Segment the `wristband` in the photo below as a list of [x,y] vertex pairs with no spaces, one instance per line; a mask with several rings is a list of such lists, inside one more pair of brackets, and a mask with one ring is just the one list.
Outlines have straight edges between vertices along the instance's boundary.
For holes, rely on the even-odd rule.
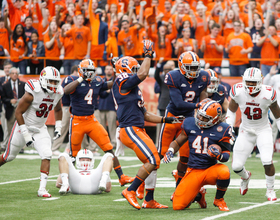
[[21,134],[23,135],[27,133],[28,133],[28,132],[27,128],[25,124],[23,124],[19,126]]
[[83,78],[83,77],[80,76],[77,80],[80,84],[84,79]]
[[161,119],[161,123],[165,123],[165,117],[162,117]]
[[55,123],[55,128],[62,128],[62,121],[61,120],[57,120]]
[[167,150],[172,152],[173,155],[174,153],[174,147],[173,149],[172,147]]

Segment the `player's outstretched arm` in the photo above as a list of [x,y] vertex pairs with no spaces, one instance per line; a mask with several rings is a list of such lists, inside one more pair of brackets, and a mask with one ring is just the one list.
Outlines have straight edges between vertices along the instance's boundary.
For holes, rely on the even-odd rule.
[[184,117],[183,116],[173,117],[164,117],[156,115],[152,113],[146,111],[144,114],[144,120],[149,122],[156,123],[171,123],[169,124],[181,123],[184,119]]
[[151,63],[151,62],[153,55],[153,42],[152,42],[149,40],[145,40],[144,43],[144,48],[143,48],[145,56],[143,63],[142,63],[140,68],[137,74],[138,78],[142,81],[149,75],[149,71]]

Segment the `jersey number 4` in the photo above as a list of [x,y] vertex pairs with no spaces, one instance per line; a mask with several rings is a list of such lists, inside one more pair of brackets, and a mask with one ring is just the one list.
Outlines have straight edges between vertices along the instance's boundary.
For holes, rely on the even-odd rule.
[[244,112],[245,115],[247,115],[247,118],[250,120],[257,120],[262,118],[262,109],[260,108],[253,108],[252,111],[250,107],[246,107],[245,111]]
[[49,105],[49,106],[45,103],[41,103],[43,104],[40,104],[39,108],[41,109],[37,111],[36,110],[36,115],[37,117],[41,117],[44,116],[44,118],[48,117],[49,112],[52,110],[53,106],[53,104]]
[[203,138],[203,146],[201,146],[201,142],[202,136],[198,135],[194,141],[193,140],[192,146],[195,150],[195,153],[200,154],[207,154],[208,144],[208,142],[209,138],[207,137]]

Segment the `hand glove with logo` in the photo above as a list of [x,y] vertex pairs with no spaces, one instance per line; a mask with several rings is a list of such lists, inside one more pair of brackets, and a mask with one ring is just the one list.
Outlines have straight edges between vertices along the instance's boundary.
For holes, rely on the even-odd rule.
[[143,42],[144,46],[143,48],[144,52],[144,56],[152,59],[153,57],[153,52],[154,54],[153,47],[153,42],[149,40],[144,40]]
[[62,127],[61,120],[57,120],[55,124],[55,128],[53,140],[54,140],[58,139],[61,135],[61,129]]
[[114,57],[111,59],[111,63],[113,67],[114,69],[115,67],[116,62],[119,60],[119,57]]
[[161,122],[162,123],[170,123],[171,124],[180,123],[182,122],[178,119],[180,118],[174,117],[162,117]]
[[34,147],[34,140],[30,133],[29,133],[25,124],[23,124],[19,126],[21,134],[23,135],[25,142],[27,147]]
[[218,149],[213,146],[210,146],[208,149],[207,154],[209,157],[214,158],[218,160],[220,159],[221,155],[221,154]]
[[164,156],[163,161],[164,163],[168,163],[171,162],[171,158],[175,157],[174,156],[174,149],[173,148],[169,148],[165,155]]

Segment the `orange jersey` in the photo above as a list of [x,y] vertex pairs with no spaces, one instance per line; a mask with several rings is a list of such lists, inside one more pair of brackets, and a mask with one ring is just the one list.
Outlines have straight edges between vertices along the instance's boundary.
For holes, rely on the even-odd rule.
[[[192,22],[191,17],[189,15],[185,14],[183,15],[179,15],[179,19],[178,17],[180,25],[181,26],[182,25],[184,21],[188,20],[191,24],[191,27],[193,25]],[[178,15],[177,14],[173,14],[171,17],[171,18],[173,22],[174,25],[175,23],[176,18]]]
[[5,28],[1,29],[0,30],[0,46],[1,44],[4,48],[5,49],[8,51],[10,51],[9,42],[9,34],[7,29]]
[[183,45],[183,47],[180,47],[178,53],[178,58],[183,52],[188,51],[192,51],[194,52],[195,50],[194,39],[191,38],[185,41],[184,40],[183,38],[179,38],[178,40],[177,38],[177,42],[181,42]]
[[125,55],[126,56],[134,56],[141,55],[141,53],[139,53],[139,45],[138,36],[138,31],[137,26],[132,26],[134,27],[130,27],[128,33],[126,33],[122,30],[119,32],[118,37],[118,45],[124,47]]
[[[33,44],[32,45],[32,49],[33,47],[32,54],[36,56],[37,56],[37,52],[36,51],[37,45]],[[35,64],[39,64],[41,62],[39,60],[35,59],[31,59],[31,63]]]
[[198,47],[200,48],[202,38],[207,34],[205,30],[204,32],[204,26],[203,19],[198,16],[196,16],[197,23],[197,27],[195,31],[195,39],[196,39],[198,43]]
[[230,20],[226,21],[224,25],[223,26],[223,35],[225,39],[226,39],[229,34],[233,32],[234,32],[233,23],[233,21],[228,21]]
[[74,54],[76,59],[82,59],[86,56],[88,47],[88,42],[92,40],[90,30],[88,27],[83,26],[80,28],[75,27],[66,32],[65,35],[69,37],[72,37],[74,44]]
[[[240,65],[247,64],[249,63],[248,54],[241,54],[240,52],[244,47],[244,49],[248,49],[249,47],[253,47],[253,44],[250,35],[246,33],[242,33],[236,36],[234,33],[230,33],[226,40],[226,46],[227,48],[230,44],[232,46],[230,50],[229,51],[229,56],[230,60],[229,61],[231,65]],[[238,60],[231,60],[232,58],[234,59],[238,58]]]
[[[269,38],[266,38],[266,39],[262,45],[261,54],[261,58],[268,59],[278,59],[279,57],[278,51],[280,40],[277,35],[273,36],[272,35],[273,39],[274,39],[278,42],[278,46],[276,47],[272,45]],[[272,65],[277,64],[277,61],[269,61],[261,60],[261,64],[268,65]],[[264,37],[260,38],[263,39]]]
[[212,66],[221,66],[222,60],[219,61],[207,60],[207,58],[223,58],[223,52],[219,53],[216,49],[214,45],[210,43],[210,40],[214,39],[218,45],[223,45],[224,47],[225,42],[224,37],[223,37],[219,35],[215,38],[211,38],[211,35],[206,35],[208,36],[203,37],[203,40],[205,40],[206,50],[205,48],[204,55],[205,63],[209,63],[211,67]]
[[13,4],[12,0],[7,0],[8,5],[9,9],[9,13],[10,25],[11,30],[13,31],[16,25],[20,23],[24,26],[25,26],[24,21],[25,18],[29,15],[29,11],[23,7],[20,9],[15,8],[14,4]]
[[24,59],[18,59],[18,57],[23,55],[25,51],[25,46],[26,46],[22,37],[19,37],[16,42],[11,38],[10,42],[10,46],[11,50],[10,51],[11,61],[16,62],[22,61]]
[[[59,49],[58,45],[56,38],[53,45],[50,49],[47,49],[46,45],[45,48],[45,56],[47,57],[58,58],[60,55],[60,47]],[[45,46],[47,41],[48,42],[52,39],[50,38],[48,33],[47,32],[44,36],[44,42]],[[62,41],[61,37],[60,40],[61,41]]]

